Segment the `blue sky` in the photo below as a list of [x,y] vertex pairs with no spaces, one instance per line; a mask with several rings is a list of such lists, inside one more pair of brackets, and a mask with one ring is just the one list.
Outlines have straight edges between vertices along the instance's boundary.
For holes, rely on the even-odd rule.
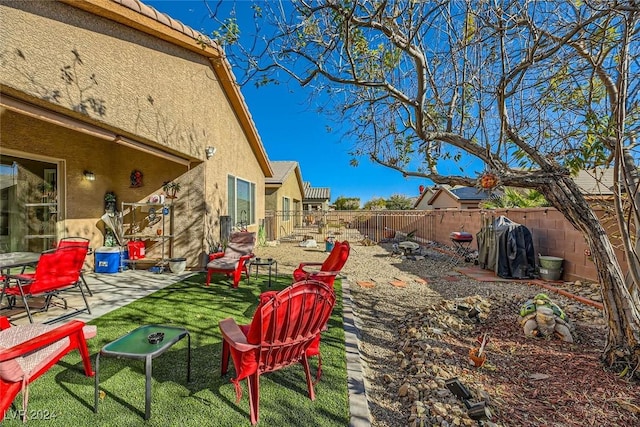
[[[414,178],[404,178],[399,172],[374,164],[367,159],[360,159],[359,167],[352,167],[349,163],[351,158],[348,153],[351,147],[348,141],[343,141],[342,131],[327,132],[327,127],[335,129],[340,126],[315,113],[313,106],[309,105],[308,93],[294,82],[284,82],[279,85],[257,88],[250,84],[241,88],[251,114],[269,157],[273,161],[285,160],[296,161],[300,164],[303,180],[308,181],[315,187],[330,187],[332,201],[340,196],[361,198],[361,204],[375,197],[387,198],[394,194],[402,194],[411,197],[419,195],[418,186],[422,184],[431,184],[425,180]],[[208,17],[208,12],[202,1],[181,1],[171,0],[157,1],[141,0],[145,3],[197,30],[208,36],[217,27],[216,23]],[[237,8],[238,21],[242,23],[241,8]]]

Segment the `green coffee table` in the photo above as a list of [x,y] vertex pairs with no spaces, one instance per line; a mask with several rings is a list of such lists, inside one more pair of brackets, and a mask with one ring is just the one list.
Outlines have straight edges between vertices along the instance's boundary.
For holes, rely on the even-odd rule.
[[[190,334],[186,329],[179,327],[160,325],[146,325],[138,328],[131,332],[104,346],[96,356],[95,371],[95,384],[94,411],[96,414],[98,410],[99,392],[99,364],[100,356],[104,356],[145,360],[146,383],[145,396],[145,420],[150,419],[151,389],[152,360],[165,352],[174,344],[186,336],[188,340],[187,367],[187,382],[190,382],[190,367],[191,351]],[[148,336],[153,333],[159,332],[164,333],[164,339],[156,344],[149,343]]]

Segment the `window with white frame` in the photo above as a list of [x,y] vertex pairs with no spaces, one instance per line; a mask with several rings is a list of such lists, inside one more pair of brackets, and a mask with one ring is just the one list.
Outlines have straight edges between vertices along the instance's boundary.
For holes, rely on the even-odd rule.
[[287,197],[283,197],[282,204],[282,220],[285,221],[289,221],[290,219],[291,199]]
[[228,212],[231,219],[232,223],[240,227],[255,224],[256,188],[256,184],[229,174],[228,179]]

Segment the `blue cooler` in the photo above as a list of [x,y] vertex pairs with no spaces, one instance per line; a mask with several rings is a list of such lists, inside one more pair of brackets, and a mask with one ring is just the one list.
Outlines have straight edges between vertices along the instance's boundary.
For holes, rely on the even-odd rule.
[[100,247],[94,251],[95,257],[95,273],[118,273],[121,269],[122,262],[121,257],[121,247]]
[[334,249],[335,243],[335,239],[332,237],[330,237],[325,240],[325,252],[330,252]]

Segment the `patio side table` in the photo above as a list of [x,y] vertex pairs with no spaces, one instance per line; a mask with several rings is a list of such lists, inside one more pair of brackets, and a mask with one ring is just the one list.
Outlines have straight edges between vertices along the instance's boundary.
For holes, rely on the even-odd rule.
[[[148,325],[142,326],[104,346],[96,357],[95,374],[94,412],[97,413],[98,409],[99,393],[99,364],[100,356],[104,356],[145,360],[146,385],[145,390],[145,412],[144,419],[148,420],[150,416],[151,390],[152,360],[165,352],[174,344],[186,336],[188,340],[187,367],[187,382],[190,382],[191,346],[189,333],[186,329],[179,327],[160,325]],[[162,341],[154,344],[149,342],[149,334],[163,333],[164,337]]]
[[277,264],[278,264],[276,260],[271,258],[265,259],[259,258],[255,258],[250,261],[248,269],[249,275],[250,277],[251,273],[251,267],[255,265],[255,275],[257,279],[260,266],[268,266],[268,286],[270,289],[272,282],[272,267],[275,267],[275,281],[277,281]]

